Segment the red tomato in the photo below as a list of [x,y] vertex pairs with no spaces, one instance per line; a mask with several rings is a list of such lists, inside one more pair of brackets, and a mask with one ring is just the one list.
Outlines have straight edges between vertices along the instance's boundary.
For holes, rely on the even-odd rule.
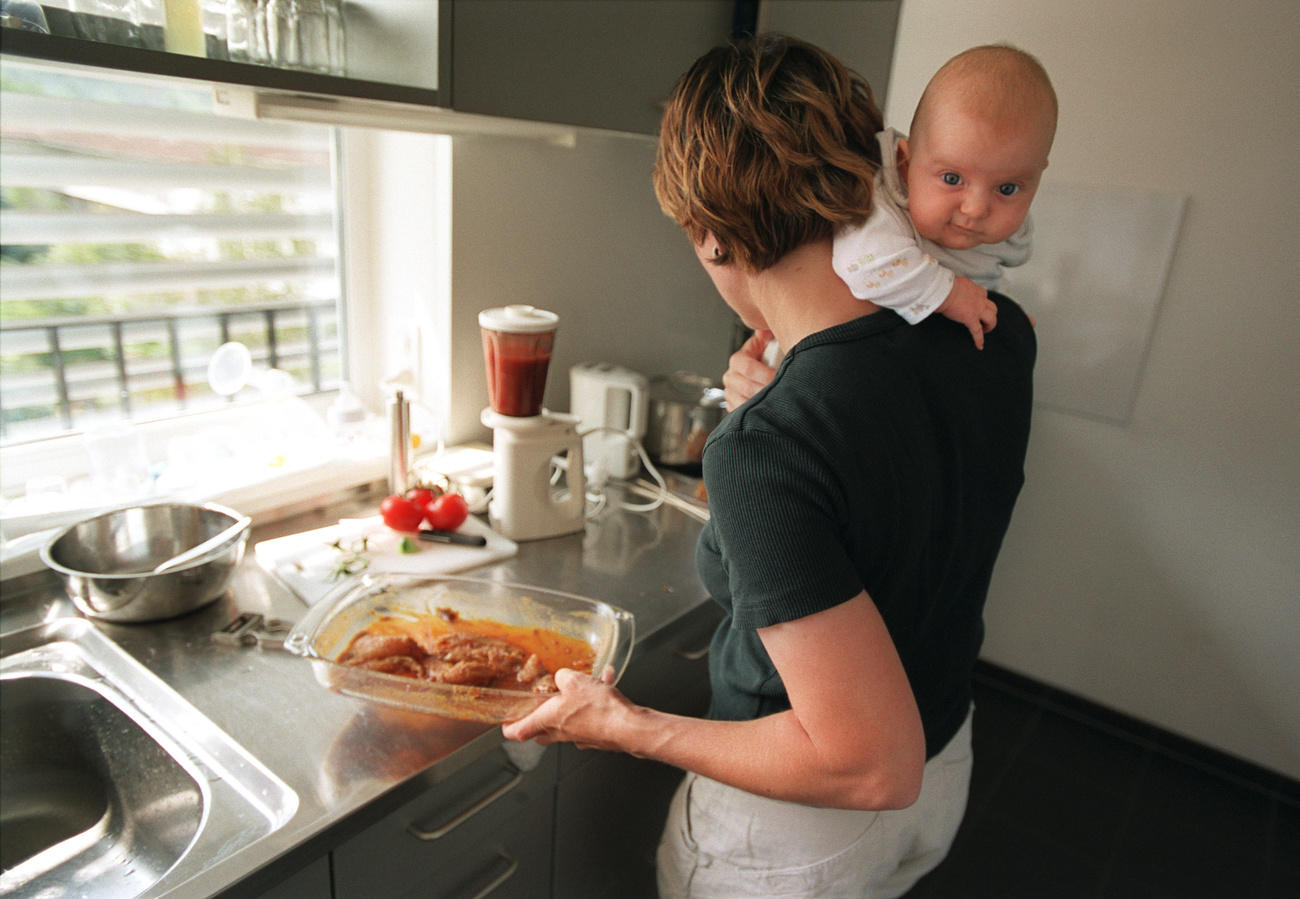
[[381,515],[385,524],[392,529],[402,531],[418,531],[424,517],[424,511],[412,501],[400,495],[391,495],[382,501],[380,508]]
[[440,530],[456,530],[468,517],[468,504],[464,497],[456,493],[446,493],[437,497],[425,507],[425,518],[433,529]]
[[422,510],[434,499],[436,495],[432,490],[424,488],[412,488],[406,492],[405,497],[409,500],[414,503]]

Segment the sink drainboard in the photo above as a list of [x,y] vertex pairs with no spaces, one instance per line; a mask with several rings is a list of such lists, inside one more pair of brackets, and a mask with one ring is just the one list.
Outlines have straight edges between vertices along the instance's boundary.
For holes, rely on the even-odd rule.
[[68,617],[0,637],[0,867],[0,896],[90,895],[112,897],[160,895],[224,857],[280,828],[297,808],[297,795],[182,698],[83,619]]

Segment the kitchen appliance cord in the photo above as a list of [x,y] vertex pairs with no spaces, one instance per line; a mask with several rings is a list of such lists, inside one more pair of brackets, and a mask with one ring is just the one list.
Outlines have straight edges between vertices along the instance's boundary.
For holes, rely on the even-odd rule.
[[[623,435],[632,442],[643,465],[658,488],[658,495],[647,503],[618,502],[619,507],[625,511],[638,512],[651,512],[663,504],[668,494],[667,482],[650,460],[641,441],[625,430],[609,426],[598,426],[579,432],[579,438],[604,431]],[[586,497],[588,505],[585,511],[585,518],[593,518],[601,512],[609,501],[603,485],[608,481],[607,476],[593,477],[588,478]],[[552,469],[551,484],[556,486],[561,475],[567,471],[567,458],[556,456],[551,459]],[[593,468],[593,476],[603,471],[603,467],[598,462]]]

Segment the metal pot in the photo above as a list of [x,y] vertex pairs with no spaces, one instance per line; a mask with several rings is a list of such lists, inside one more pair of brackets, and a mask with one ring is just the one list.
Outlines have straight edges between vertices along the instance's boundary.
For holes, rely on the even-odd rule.
[[650,379],[650,395],[645,447],[652,460],[661,465],[695,471],[700,468],[705,440],[727,412],[722,387],[704,376],[680,371],[669,375],[657,375]]
[[[68,595],[85,616],[115,622],[143,622],[170,618],[198,609],[223,595],[244,553],[251,519],[215,503],[200,505],[164,502],[124,508],[105,513],[63,529],[42,548],[40,555],[45,564],[60,575]],[[187,552],[214,541],[191,557]]]

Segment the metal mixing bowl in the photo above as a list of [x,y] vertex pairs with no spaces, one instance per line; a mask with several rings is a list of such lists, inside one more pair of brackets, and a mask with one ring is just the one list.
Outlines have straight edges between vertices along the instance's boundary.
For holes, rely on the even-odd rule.
[[[116,622],[145,622],[174,617],[202,607],[223,594],[244,553],[250,522],[245,516],[213,503],[200,505],[164,502],[125,508],[105,513],[71,526],[54,536],[41,551],[42,561],[62,577],[66,591],[78,608],[89,617]],[[188,562],[162,572],[153,571],[162,563],[225,532],[229,535]]]

